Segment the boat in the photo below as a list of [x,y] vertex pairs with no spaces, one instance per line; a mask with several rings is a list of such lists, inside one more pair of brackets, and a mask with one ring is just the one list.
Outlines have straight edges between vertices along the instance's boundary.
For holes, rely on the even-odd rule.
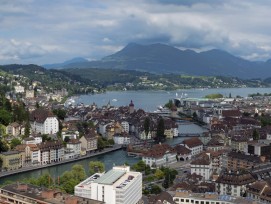
[[113,102],[116,102],[118,100],[116,99],[112,99]]

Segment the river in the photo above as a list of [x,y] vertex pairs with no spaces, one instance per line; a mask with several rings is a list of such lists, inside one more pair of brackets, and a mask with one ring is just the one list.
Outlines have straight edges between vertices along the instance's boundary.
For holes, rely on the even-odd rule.
[[[208,94],[216,93],[220,93],[228,97],[230,93],[232,97],[239,95],[245,97],[252,93],[271,93],[271,88],[230,88],[228,89],[190,89],[173,91],[169,92],[165,91],[122,91],[108,92],[100,94],[92,95],[82,95],[76,98],[76,103],[92,104],[93,102],[99,106],[106,105],[110,100],[110,104],[114,106],[126,106],[130,103],[130,99],[134,101],[135,107],[137,109],[141,108],[147,111],[151,112],[156,110],[157,106],[165,104],[168,100],[176,97],[176,95],[179,97],[184,96],[194,98],[194,97],[198,98],[203,97]],[[84,166],[88,173],[88,165],[90,161],[98,160],[105,163],[106,170],[111,169],[114,164],[117,165],[123,164],[127,161],[131,165],[135,163],[140,160],[138,158],[128,157],[125,151],[120,150],[111,153],[90,158],[76,162],[51,167],[24,173],[11,176],[3,178],[1,178],[0,183],[1,184],[7,181],[17,181],[26,178],[37,177],[45,173],[50,173],[52,177],[60,176],[64,172],[71,169],[74,164],[79,164]],[[181,142],[186,138],[181,137],[166,141],[170,144],[176,144]]]

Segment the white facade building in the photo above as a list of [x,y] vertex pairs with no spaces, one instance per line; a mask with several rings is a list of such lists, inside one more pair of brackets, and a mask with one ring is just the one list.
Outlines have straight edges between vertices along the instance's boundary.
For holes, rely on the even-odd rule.
[[136,204],[141,199],[142,195],[142,174],[138,172],[131,172],[129,166],[121,166],[119,167],[113,167],[113,169],[109,171],[104,174],[95,174],[89,178],[79,184],[75,188],[75,195],[81,197],[88,198],[105,202],[107,204]]
[[129,133],[129,123],[127,121],[123,121],[122,120],[121,125],[123,129],[126,133]]
[[25,90],[23,86],[19,85],[15,86],[14,85],[15,93],[24,93]]
[[126,134],[115,134],[113,137],[113,139],[115,143],[115,144],[126,145],[130,144],[130,136]]
[[212,161],[210,157],[210,153],[208,153],[199,158],[191,162],[191,174],[195,174],[200,175],[206,180],[210,180],[211,176],[213,172],[212,163]]
[[191,150],[191,155],[194,156],[200,154],[203,150],[203,144],[201,140],[199,138],[195,137],[194,138],[188,139],[183,141],[183,143],[185,146],[187,148]]

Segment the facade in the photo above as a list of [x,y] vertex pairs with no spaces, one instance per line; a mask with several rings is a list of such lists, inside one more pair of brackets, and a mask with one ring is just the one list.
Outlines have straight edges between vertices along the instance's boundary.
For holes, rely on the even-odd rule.
[[11,135],[17,137],[19,135],[20,135],[21,130],[21,126],[16,122],[14,122],[10,124],[6,127],[6,134]]
[[53,115],[53,113],[47,110],[41,108],[33,111],[30,115],[30,122],[31,128],[34,133],[47,134],[54,134],[58,132],[59,130],[59,123],[57,117]]
[[126,145],[130,144],[130,136],[125,132],[120,134],[115,134],[113,137],[113,139],[115,143],[115,144]]
[[253,176],[250,173],[246,172],[222,172],[219,176],[217,180],[215,181],[216,185],[216,192],[221,195],[241,196],[242,196],[245,194],[246,188],[247,185],[253,183],[255,180]]
[[259,140],[257,141],[250,141],[245,145],[244,152],[248,154],[260,156],[264,156],[269,157],[271,154],[271,141],[269,140]]
[[248,185],[247,188],[247,197],[255,201],[257,201],[261,203],[271,203],[271,186],[269,182],[262,180],[260,181],[256,181],[253,183]]
[[196,138],[187,139],[183,141],[183,143],[185,146],[186,147],[191,150],[191,155],[194,156],[200,154],[203,150],[203,144],[201,140],[199,138],[195,137]]
[[48,142],[44,142],[37,145],[40,150],[40,162],[42,165],[49,164],[49,163],[62,161],[64,158],[64,149],[63,145],[61,141],[46,141]]
[[6,152],[2,152],[0,155],[0,159],[1,158],[3,162],[2,165],[2,169],[7,170],[13,170],[21,168],[23,165],[23,163],[25,155],[23,152],[17,151],[10,151]]
[[253,202],[253,200],[248,199],[241,197],[237,197],[225,195],[219,195],[216,193],[193,193],[186,191],[180,191],[176,190],[175,195],[172,197],[176,204],[261,204],[257,202]]
[[14,85],[15,93],[24,93],[25,90],[23,86],[19,85],[15,86]]
[[212,173],[213,173],[212,162],[211,158],[210,153],[206,153],[206,154],[201,155],[201,157],[196,160],[192,161],[191,164],[191,174],[195,174],[194,173],[201,176],[206,180],[210,180]]
[[67,144],[65,151],[65,156],[68,155],[66,158],[67,159],[72,158],[76,158],[80,156],[81,154],[81,142],[77,139],[71,139]]
[[122,121],[121,124],[122,127],[124,132],[129,133],[129,123],[126,121]]
[[231,149],[239,151],[244,152],[245,148],[246,144],[247,146],[248,138],[244,137],[233,137],[231,140]]
[[35,94],[34,95],[34,90],[26,90],[26,92],[25,97],[28,98],[34,98]]
[[266,158],[252,155],[246,155],[242,153],[236,152],[229,152],[227,158],[227,169],[233,171],[238,171],[241,169],[249,169],[254,168],[263,164],[266,162]]
[[123,204],[125,203],[130,204],[134,204],[138,203],[142,196],[142,174],[138,172],[134,172],[130,171],[130,166],[121,166],[117,167],[113,167],[113,169],[103,174],[95,174],[90,177],[76,186],[74,195],[86,198],[90,198],[96,200],[101,201],[107,204]]
[[173,148],[176,150],[178,159],[180,161],[185,161],[190,160],[192,155],[191,154],[191,150],[190,150],[183,145],[177,145]]
[[142,160],[148,165],[153,168],[164,166],[166,166],[169,164],[175,163],[177,162],[176,155],[176,150],[167,144],[158,144],[156,145],[155,145],[150,149],[148,151],[144,152],[142,156]]
[[71,204],[101,204],[104,202],[97,201],[68,194],[62,192],[62,191],[55,189],[54,190],[43,188],[45,187],[36,186],[29,184],[14,183],[5,186],[0,189],[0,202],[3,204],[9,204],[13,203],[20,204]]
[[35,144],[23,144],[16,146],[16,148],[15,148],[17,151],[24,152],[25,155],[23,163],[23,166],[27,166],[36,165],[40,164],[40,151],[37,145]]
[[87,151],[85,152],[90,152],[96,150],[98,148],[97,143],[97,137],[95,133],[93,131],[91,134],[82,136],[79,141],[81,142],[81,147],[85,149]]

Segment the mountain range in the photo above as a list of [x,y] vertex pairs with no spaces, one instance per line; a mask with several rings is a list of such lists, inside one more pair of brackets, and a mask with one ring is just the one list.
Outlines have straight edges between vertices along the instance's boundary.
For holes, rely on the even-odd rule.
[[148,45],[142,45],[134,43],[130,43],[120,51],[96,61],[89,61],[83,58],[78,58],[58,64],[42,65],[46,68],[62,69],[73,68],[107,68],[114,69],[135,70],[161,74],[170,73],[174,73],[187,75],[208,76],[229,76],[243,78],[266,78],[271,76],[271,59],[264,62],[246,60],[235,56],[225,51],[215,49],[198,53],[191,50],[181,50],[171,46],[159,43]]

